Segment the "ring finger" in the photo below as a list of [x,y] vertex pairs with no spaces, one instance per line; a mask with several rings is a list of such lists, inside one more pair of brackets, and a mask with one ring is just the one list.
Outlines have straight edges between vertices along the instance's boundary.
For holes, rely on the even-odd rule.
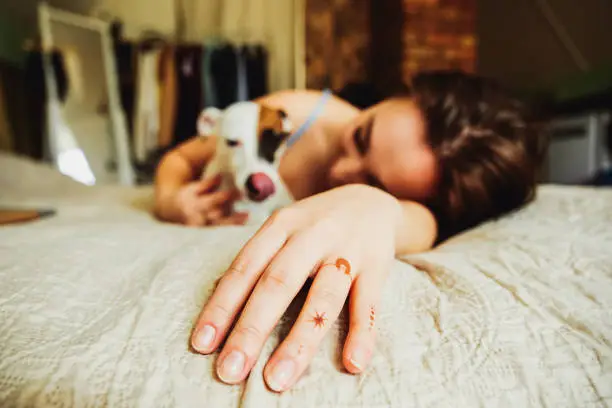
[[342,310],[344,304],[350,289],[354,272],[348,262],[342,259],[331,259],[323,263],[316,276],[307,297],[306,302],[297,320],[288,336],[279,347],[269,361],[264,371],[264,376],[269,387],[273,390],[279,392],[286,390],[296,381],[309,364],[321,341]]

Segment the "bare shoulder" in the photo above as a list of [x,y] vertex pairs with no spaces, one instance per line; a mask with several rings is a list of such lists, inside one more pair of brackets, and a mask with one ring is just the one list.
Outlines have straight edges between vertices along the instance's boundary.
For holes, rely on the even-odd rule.
[[[293,118],[299,122],[305,120],[311,113],[320,100],[323,95],[322,91],[312,90],[283,90],[267,95],[256,100],[256,102],[264,104],[277,109],[283,109]],[[334,121],[341,120],[352,117],[359,110],[352,105],[342,99],[332,95],[332,96],[327,102],[324,115]]]

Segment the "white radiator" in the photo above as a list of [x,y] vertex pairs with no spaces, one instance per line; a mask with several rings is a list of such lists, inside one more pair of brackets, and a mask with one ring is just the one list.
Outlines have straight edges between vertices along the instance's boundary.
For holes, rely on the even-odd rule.
[[543,171],[544,181],[549,183],[564,184],[580,183],[588,180],[601,170],[610,168],[611,164],[609,153],[606,146],[606,128],[611,116],[607,113],[589,113],[584,115],[557,119],[552,122],[550,130],[550,143]]

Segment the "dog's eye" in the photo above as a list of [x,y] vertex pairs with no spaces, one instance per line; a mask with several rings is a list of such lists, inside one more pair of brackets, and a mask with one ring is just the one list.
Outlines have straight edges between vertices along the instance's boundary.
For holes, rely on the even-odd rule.
[[240,145],[240,142],[235,140],[228,139],[227,141],[227,145],[230,147],[235,147]]
[[270,128],[267,128],[263,130],[262,137],[265,139],[275,139],[279,136],[277,132]]

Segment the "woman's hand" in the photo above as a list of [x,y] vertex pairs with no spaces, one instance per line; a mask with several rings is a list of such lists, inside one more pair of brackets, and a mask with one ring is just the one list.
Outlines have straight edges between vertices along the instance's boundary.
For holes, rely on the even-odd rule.
[[[374,348],[375,336],[375,316],[383,284],[395,254],[396,227],[401,216],[401,206],[395,198],[380,190],[364,185],[348,185],[331,190],[295,203],[274,214],[246,244],[221,279],[218,286],[201,313],[192,336],[192,345],[198,351],[205,354],[213,352],[228,334],[230,335],[217,360],[217,374],[225,383],[238,383],[246,377],[255,363],[268,336],[309,276],[315,277],[305,303],[291,331],[267,363],[264,374],[268,386],[274,391],[284,391],[295,383],[310,362],[326,332],[338,316],[350,292],[350,326],[343,352],[343,364],[350,373],[360,373],[369,362]],[[228,332],[244,305],[243,311],[230,334]]]
[[234,201],[239,198],[239,192],[228,190],[219,191],[218,189],[221,183],[221,176],[217,176],[192,182],[182,187],[176,192],[167,198],[164,207],[167,219],[190,226],[233,225],[240,225],[246,222],[248,214],[233,212],[232,207]]

